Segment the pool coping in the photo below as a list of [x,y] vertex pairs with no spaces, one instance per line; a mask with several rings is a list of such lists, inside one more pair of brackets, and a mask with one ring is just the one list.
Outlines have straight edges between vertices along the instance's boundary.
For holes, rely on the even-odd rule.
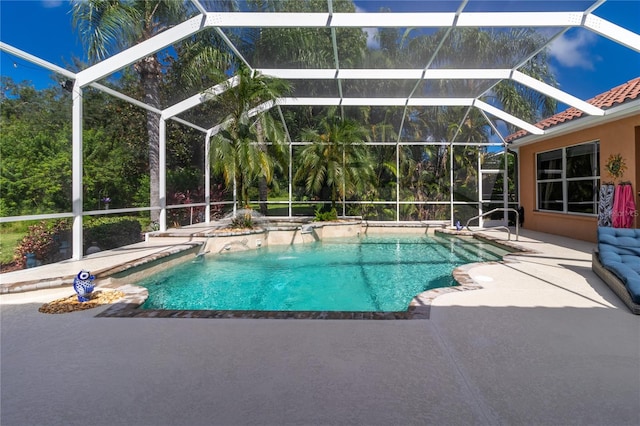
[[95,316],[106,318],[192,318],[215,319],[297,319],[320,320],[425,320],[430,318],[431,307],[433,300],[442,295],[454,292],[477,290],[484,288],[470,276],[469,271],[476,266],[506,263],[510,254],[536,253],[511,241],[506,241],[483,233],[445,229],[439,229],[434,232],[450,235],[469,236],[514,251],[503,256],[503,261],[477,262],[462,265],[454,269],[452,273],[457,285],[427,290],[415,296],[410,303],[407,311],[269,311],[247,310],[181,310],[139,309],[149,296],[146,288],[130,284],[106,284],[98,288],[118,290],[125,294],[124,298],[108,307]]

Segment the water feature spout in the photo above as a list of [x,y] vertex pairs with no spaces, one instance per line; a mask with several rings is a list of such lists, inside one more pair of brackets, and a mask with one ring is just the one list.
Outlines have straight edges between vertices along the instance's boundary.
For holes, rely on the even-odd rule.
[[211,251],[207,250],[208,242],[209,238],[211,238],[211,236],[207,236],[207,240],[201,245],[200,249],[196,255],[196,257],[193,263],[199,263],[203,261],[204,260],[204,256],[210,252]]
[[220,252],[225,251],[229,251],[233,245],[240,245],[248,249],[248,239],[246,238],[241,239],[243,240],[239,240],[231,241],[225,244],[220,251]]
[[318,241],[319,239],[315,232],[315,227],[312,225],[309,224],[301,226],[300,231],[301,238],[303,243],[305,242],[304,237],[306,235],[311,235],[314,241]]

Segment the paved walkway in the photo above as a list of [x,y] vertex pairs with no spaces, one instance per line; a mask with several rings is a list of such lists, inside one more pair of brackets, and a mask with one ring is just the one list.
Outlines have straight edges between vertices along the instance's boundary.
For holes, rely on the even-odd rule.
[[514,256],[506,263],[472,267],[468,273],[484,289],[444,294],[434,300],[429,320],[374,321],[117,318],[95,318],[103,308],[61,315],[38,314],[40,304],[71,294],[69,289],[49,289],[0,296],[1,332],[0,425],[222,425],[431,424],[640,425],[640,317],[632,315],[590,268],[591,244],[524,230],[520,244],[538,253]]
[[74,277],[83,269],[88,270],[93,274],[106,276],[125,267],[137,265],[170,256],[186,250],[197,250],[205,239],[184,235],[173,237],[155,237],[143,242],[86,256],[81,260],[67,260],[37,267],[0,274],[0,294],[59,287],[63,285],[72,286]]

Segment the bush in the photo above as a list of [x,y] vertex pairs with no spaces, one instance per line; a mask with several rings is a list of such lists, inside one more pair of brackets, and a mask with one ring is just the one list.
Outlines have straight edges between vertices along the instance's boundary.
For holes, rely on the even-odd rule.
[[135,218],[131,217],[96,217],[94,218],[89,218],[86,222],[84,233],[84,252],[94,241],[103,250],[107,250],[139,242],[143,240],[141,223]]
[[315,216],[314,221],[332,221],[337,220],[338,216],[337,217],[337,212],[335,208],[330,209],[332,210],[322,212],[320,208],[319,208],[315,210]]
[[251,213],[244,213],[244,214],[233,218],[231,222],[231,227],[235,229],[252,229],[254,225]]
[[[204,222],[205,218],[205,207],[202,206],[180,209],[169,209],[167,213],[168,217],[168,222],[175,227]],[[169,192],[167,196],[167,205],[189,204],[193,203],[204,202],[205,198],[204,188],[199,187],[195,190]],[[220,183],[219,185],[213,185],[210,191],[210,202],[216,202],[223,201],[224,197],[224,191],[223,187]],[[210,218],[215,219],[222,217],[223,209],[223,205],[212,205],[210,208]]]
[[33,253],[38,263],[41,264],[51,263],[60,260],[62,254],[60,249],[63,244],[69,245],[71,237],[71,230],[70,221],[64,219],[49,222],[43,221],[35,225],[29,226],[27,235],[21,240],[15,250],[15,263],[21,268],[26,267],[26,257],[28,253]]

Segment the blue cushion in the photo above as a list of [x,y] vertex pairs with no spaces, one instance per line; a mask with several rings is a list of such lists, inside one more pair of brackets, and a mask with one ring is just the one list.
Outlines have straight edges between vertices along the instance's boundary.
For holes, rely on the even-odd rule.
[[599,247],[600,258],[603,264],[614,263],[622,263],[622,259],[620,255],[615,250],[610,247],[603,247]]
[[632,276],[637,274],[626,265],[620,262],[611,262],[607,264],[602,264],[616,275],[626,284],[628,278]]
[[640,278],[629,278],[626,283],[626,286],[631,296],[632,300],[636,303],[640,304]]
[[638,274],[640,274],[640,258],[639,256],[629,255],[620,255],[622,263],[632,271]]
[[603,266],[615,274],[625,285],[635,303],[640,303],[640,229],[617,228],[605,227],[598,227],[598,248]]

